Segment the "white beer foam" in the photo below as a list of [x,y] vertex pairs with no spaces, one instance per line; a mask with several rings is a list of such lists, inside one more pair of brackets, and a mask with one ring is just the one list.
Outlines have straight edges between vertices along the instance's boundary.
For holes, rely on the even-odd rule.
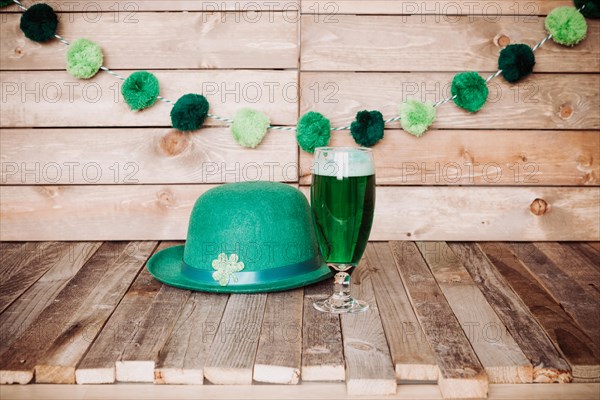
[[316,151],[312,169],[314,174],[324,176],[337,177],[337,179],[342,179],[348,177],[370,176],[375,174],[374,163],[373,164],[372,154],[368,151],[352,148],[345,148],[343,149],[337,149]]

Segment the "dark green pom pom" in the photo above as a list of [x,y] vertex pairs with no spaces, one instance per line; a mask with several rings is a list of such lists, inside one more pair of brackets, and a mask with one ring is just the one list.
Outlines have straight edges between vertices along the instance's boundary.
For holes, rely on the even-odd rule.
[[11,0],[0,0],[0,8],[3,7],[13,4],[16,4]]
[[486,101],[489,91],[485,80],[476,72],[464,72],[456,75],[452,81],[451,90],[451,94],[456,97],[454,101],[456,105],[470,112],[476,112],[482,108]]
[[209,104],[204,96],[196,94],[186,94],[177,100],[170,114],[173,127],[181,131],[193,131],[199,129],[203,124],[207,116],[209,108]]
[[296,129],[296,135],[299,146],[305,151],[312,153],[316,147],[326,146],[329,143],[331,130],[330,121],[320,113],[311,111],[302,116],[299,120]]
[[384,125],[385,125],[382,114],[378,111],[368,111],[364,110],[357,113],[355,121],[352,122],[351,127],[351,133],[356,143],[362,146],[369,147],[374,145],[384,137]]
[[40,42],[44,42],[53,38],[56,32],[58,21],[57,15],[52,8],[46,4],[40,3],[32,6],[22,14],[20,22],[20,28],[26,37],[33,41]]
[[515,82],[531,73],[535,64],[535,57],[531,47],[525,44],[511,44],[501,50],[499,57],[498,65],[502,72],[503,77],[509,82]]
[[157,78],[153,74],[146,71],[137,71],[133,73],[126,79],[121,88],[121,93],[125,101],[132,110],[140,110],[152,106],[155,102],[159,93],[159,83]]
[[586,17],[591,18],[600,18],[600,0],[574,0],[574,3],[577,9],[582,8],[580,7],[585,6],[580,12]]

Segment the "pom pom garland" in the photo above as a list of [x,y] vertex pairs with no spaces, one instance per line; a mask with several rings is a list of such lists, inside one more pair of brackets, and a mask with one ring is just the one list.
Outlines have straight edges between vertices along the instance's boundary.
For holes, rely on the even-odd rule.
[[587,34],[587,24],[583,15],[573,7],[558,7],[551,12],[545,19],[545,27],[548,33],[552,34],[552,38],[556,43],[567,46],[574,46],[585,38]]
[[368,111],[364,110],[358,112],[356,115],[356,119],[351,124],[351,133],[356,143],[362,146],[369,147],[374,145],[384,137],[384,120],[380,111]]
[[103,61],[103,56],[102,51],[99,45],[85,38],[81,38],[72,43],[69,47],[66,54],[67,62],[67,72],[78,79],[88,79],[94,76],[98,71],[102,65]]
[[156,101],[159,94],[159,81],[153,74],[146,71],[136,71],[129,76],[124,82],[121,88],[121,93],[125,101],[129,106],[131,110],[140,110],[152,106]]
[[470,112],[476,112],[480,110],[486,102],[489,92],[486,81],[476,72],[465,72],[455,75],[451,87],[451,94],[456,97],[454,101],[456,105]]
[[270,124],[269,118],[264,114],[255,110],[247,108],[243,108],[238,111],[233,118],[233,122],[231,126],[231,131],[234,138],[238,144],[245,147],[254,148],[260,144],[264,137]]
[[[69,47],[66,53],[67,71],[76,78],[88,79],[94,76],[101,68],[124,82],[121,92],[126,102],[132,110],[144,109],[154,104],[159,96],[159,83],[154,75],[146,71],[139,71],[130,75],[127,79],[103,66],[103,54],[99,45],[86,39],[79,39],[71,44],[56,34],[58,23],[57,15],[49,5],[41,3],[27,8],[15,0],[0,0],[0,7],[16,4],[24,11],[20,21],[20,27],[26,37],[37,42],[45,42],[55,37]],[[572,47],[586,38],[587,26],[584,15],[593,18],[600,18],[600,0],[574,0],[576,7],[558,7],[549,14],[545,21],[545,27],[549,35],[536,45],[535,50],[551,38],[557,43]],[[465,72],[454,76],[451,88],[452,97],[438,102],[435,106],[454,100],[455,104],[470,112],[475,112],[482,108],[487,100],[488,92],[487,81],[475,72]],[[233,137],[240,145],[253,148],[260,144],[270,126],[267,115],[251,109],[241,109],[232,120],[211,114],[214,119],[232,122],[231,129]],[[533,49],[523,44],[508,45],[501,51],[498,60],[499,71],[488,78],[492,79],[502,74],[507,81],[515,82],[531,73],[535,64]],[[200,129],[208,115],[209,105],[204,95],[188,94],[180,98],[171,111],[171,123],[177,130],[186,131]],[[315,147],[327,145],[330,138],[331,128],[329,120],[319,113],[309,112],[300,119],[296,128],[298,144],[306,151],[313,152]],[[436,109],[433,105],[410,100],[399,106],[399,117],[387,121],[400,120],[404,130],[417,137],[422,136],[435,119]],[[360,145],[370,147],[383,138],[385,122],[380,112],[363,110],[357,113],[350,127],[353,138]],[[341,130],[349,127],[340,127],[333,130]],[[161,97],[166,103],[171,101]],[[295,128],[283,128],[290,131]]]
[[581,9],[581,13],[586,17],[591,18],[600,18],[600,0],[574,0],[574,3],[577,9]]
[[46,4],[40,3],[32,6],[22,14],[20,22],[20,28],[26,37],[35,42],[44,42],[53,38],[56,32],[58,21],[57,15],[52,8]]
[[330,140],[331,128],[330,121],[320,113],[311,111],[303,115],[298,121],[296,129],[296,136],[299,146],[305,151],[311,153],[318,147],[327,146]]
[[503,77],[509,82],[515,82],[531,73],[535,64],[535,57],[531,47],[525,44],[511,44],[501,50],[499,57],[498,64],[499,69],[501,69]]
[[199,129],[203,124],[208,114],[209,104],[204,96],[196,94],[186,94],[178,99],[170,113],[172,125],[175,128],[181,131],[193,131]]
[[432,104],[424,103],[413,99],[409,99],[399,106],[399,114],[401,118],[400,120],[403,130],[417,137],[422,136],[428,128],[434,121],[436,116],[436,111]]

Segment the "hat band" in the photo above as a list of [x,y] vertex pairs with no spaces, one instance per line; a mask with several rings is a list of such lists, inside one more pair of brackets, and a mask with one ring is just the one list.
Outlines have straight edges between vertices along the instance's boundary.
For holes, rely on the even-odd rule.
[[214,286],[235,286],[260,284],[283,280],[314,271],[321,268],[321,260],[318,256],[305,261],[284,266],[260,271],[243,271],[232,273],[232,277],[227,285],[222,285],[213,277],[214,271],[195,268],[182,261],[182,275],[188,279]]

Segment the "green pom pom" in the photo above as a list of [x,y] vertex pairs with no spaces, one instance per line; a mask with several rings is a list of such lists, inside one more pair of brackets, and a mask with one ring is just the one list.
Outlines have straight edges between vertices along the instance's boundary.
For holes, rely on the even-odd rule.
[[254,148],[260,144],[264,137],[270,124],[269,118],[264,114],[255,110],[247,108],[242,108],[233,116],[233,122],[231,126],[231,131],[236,142],[242,146],[247,147]]
[[369,147],[374,145],[384,137],[384,125],[385,125],[382,114],[378,111],[368,111],[364,110],[357,113],[355,121],[352,122],[351,127],[351,133],[356,143],[362,146]]
[[423,134],[434,121],[436,116],[436,111],[432,104],[424,103],[413,99],[409,99],[399,106],[399,114],[401,118],[400,120],[402,128],[407,132],[418,137],[422,136]]
[[67,72],[78,79],[88,79],[94,76],[98,71],[102,65],[103,61],[103,56],[102,51],[99,45],[85,38],[81,38],[72,43],[68,48],[66,55],[67,61]]
[[318,147],[327,146],[330,140],[331,128],[330,121],[320,113],[311,111],[302,116],[297,123],[296,132],[297,141],[300,147],[305,151],[311,153]]
[[501,50],[499,57],[498,65],[502,72],[503,77],[509,82],[515,82],[531,73],[535,64],[535,57],[531,47],[525,44],[511,44]]
[[20,28],[26,37],[35,42],[44,42],[54,38],[58,23],[58,18],[52,7],[46,4],[40,3],[32,6],[22,14],[20,22]]
[[209,104],[207,100],[204,96],[196,94],[187,94],[178,99],[176,103],[172,109],[170,114],[173,127],[181,131],[193,131],[199,129],[203,124],[207,116],[209,108]]
[[3,7],[13,4],[16,4],[11,0],[0,0],[0,8]]
[[159,81],[153,74],[146,71],[136,71],[129,76],[124,82],[121,88],[121,93],[125,101],[129,106],[131,110],[140,110],[152,106],[156,101],[159,94]]
[[470,112],[478,112],[483,106],[487,99],[489,91],[485,80],[476,72],[465,72],[455,75],[451,87],[451,94],[456,97],[454,101],[456,105]]
[[600,18],[600,0],[574,0],[574,3],[577,9],[584,7],[580,12],[586,17],[591,18]]
[[548,33],[552,34],[552,38],[556,43],[567,46],[574,46],[585,38],[587,33],[587,24],[583,15],[573,7],[558,7],[551,12],[545,19],[545,26]]

